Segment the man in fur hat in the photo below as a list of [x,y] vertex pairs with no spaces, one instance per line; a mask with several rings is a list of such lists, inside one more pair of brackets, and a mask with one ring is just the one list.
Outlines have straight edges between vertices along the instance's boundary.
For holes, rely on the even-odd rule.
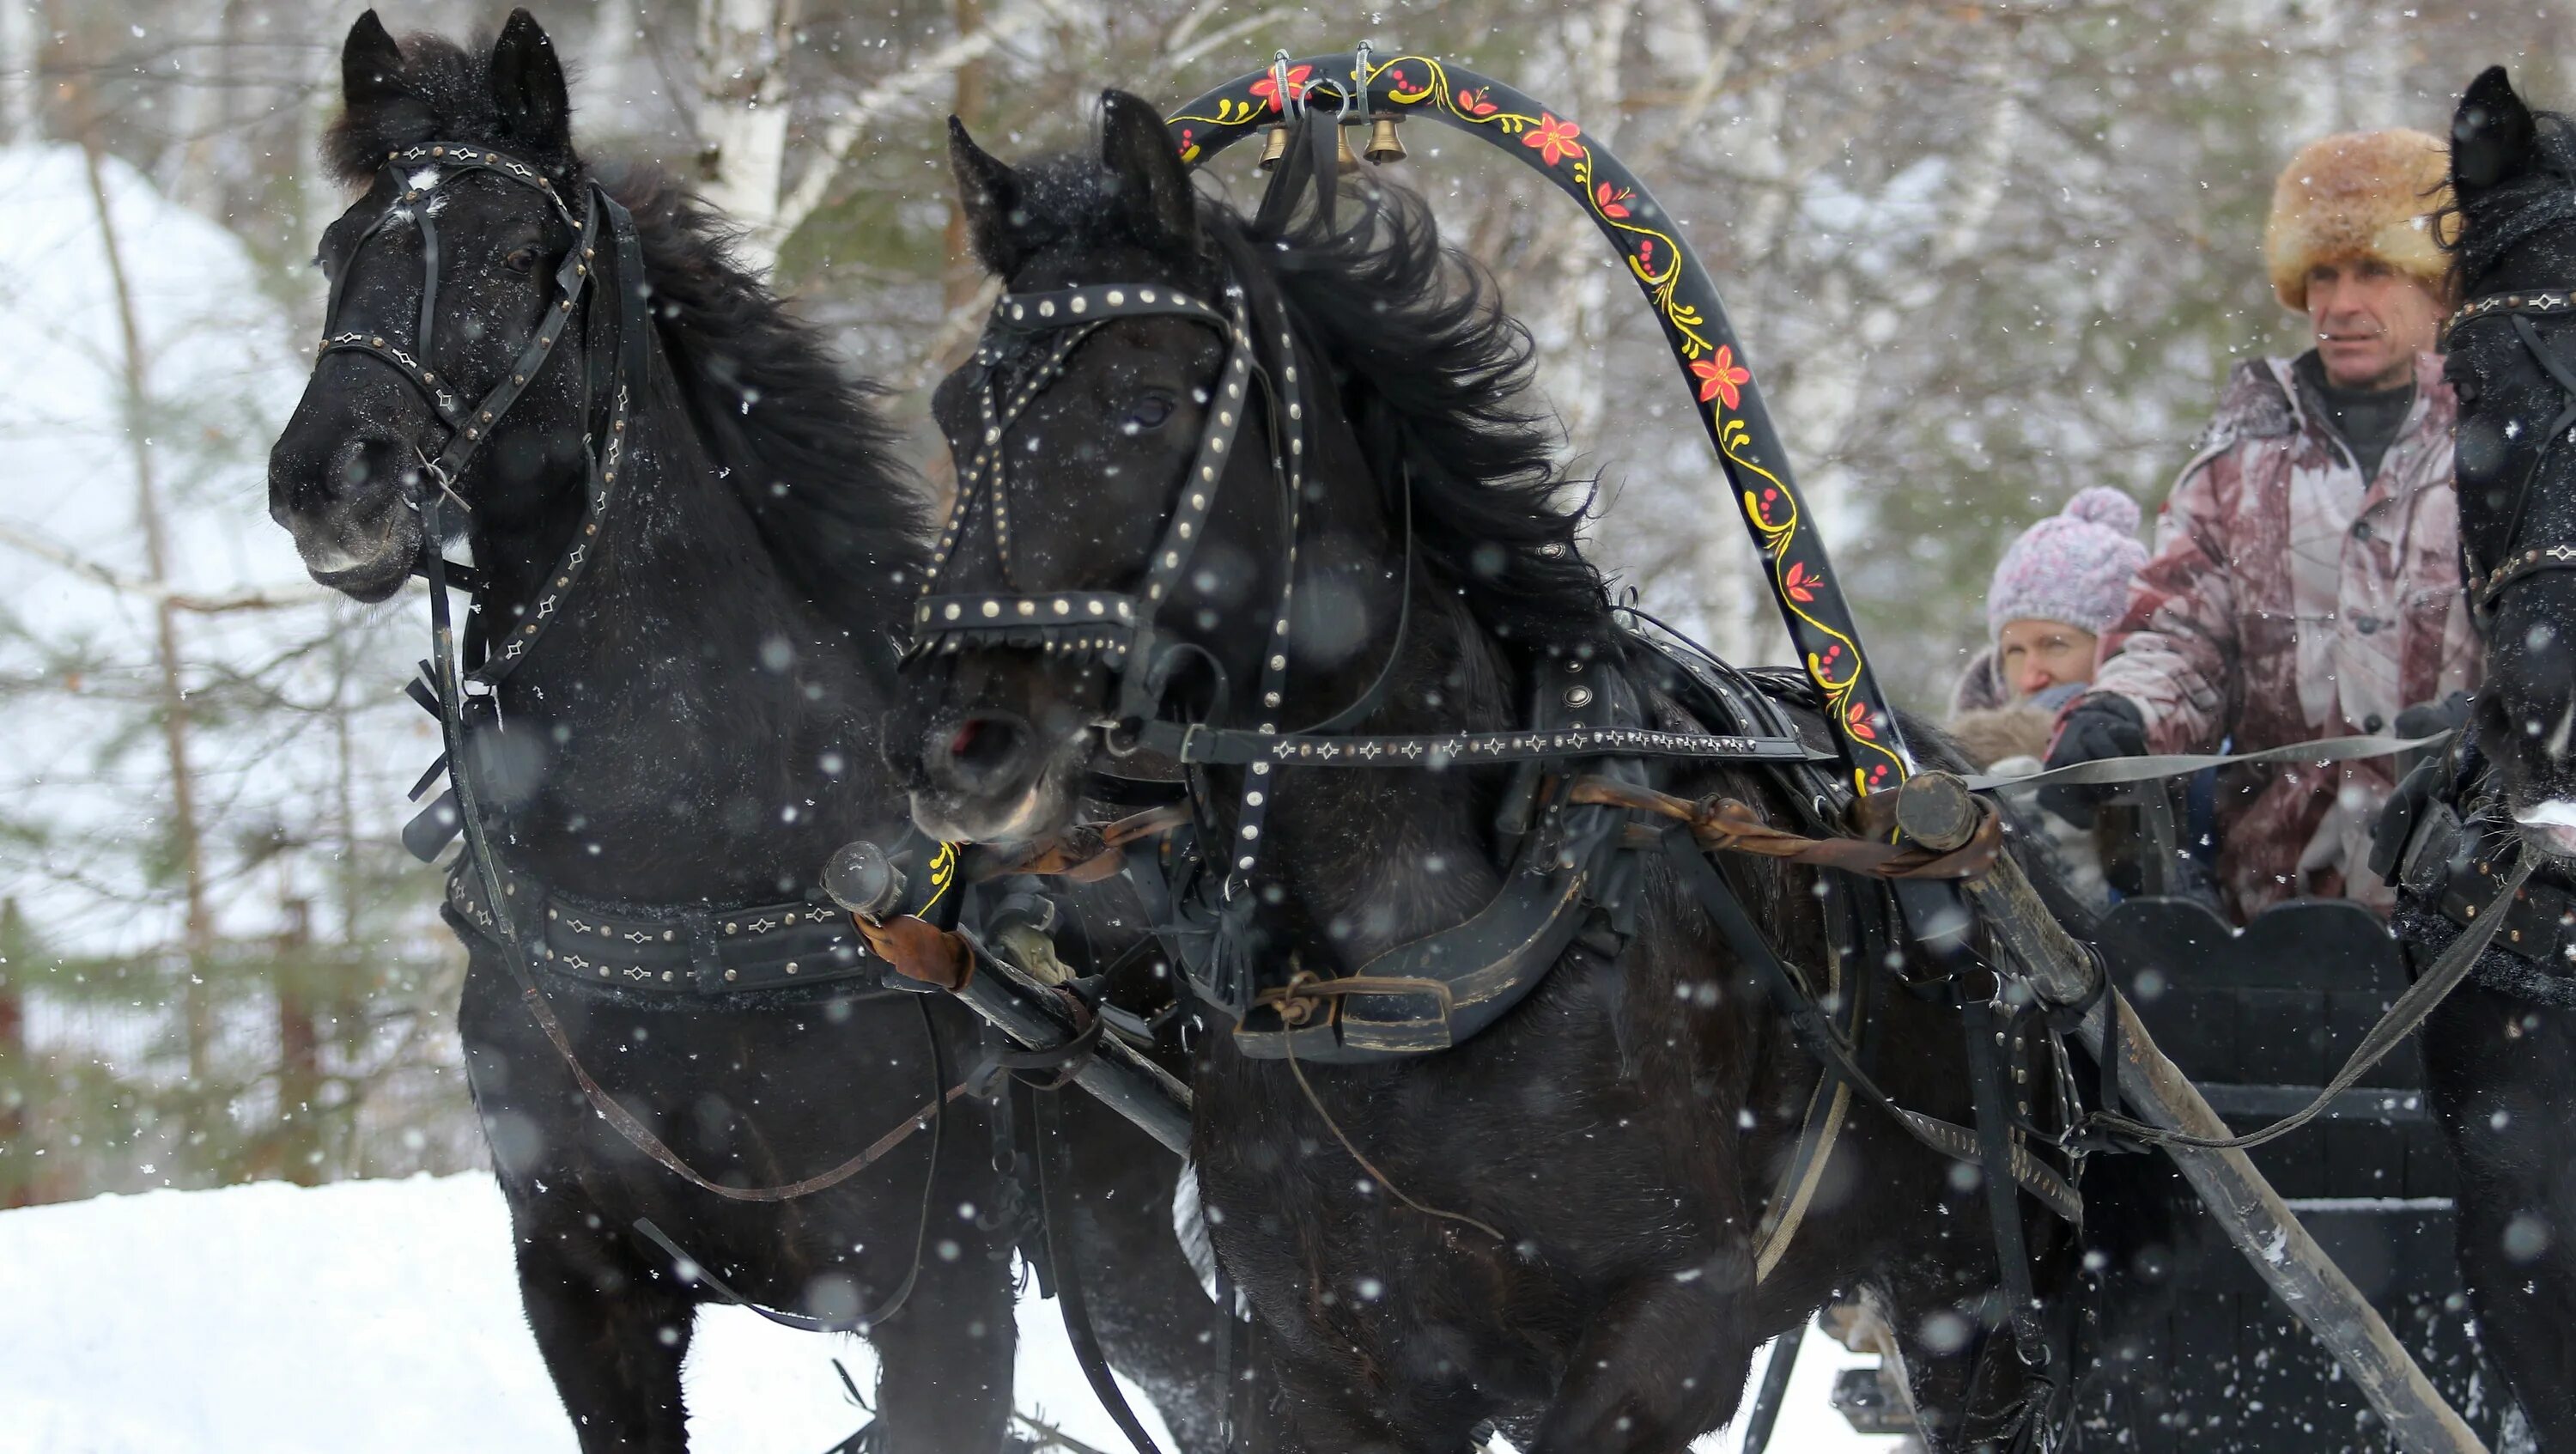
[[[2305,316],[2313,346],[2296,358],[2241,361],[2230,374],[2215,418],[2161,513],[2152,557],[2133,581],[2125,610],[2104,636],[2091,687],[2062,717],[2049,766],[2149,752],[2251,751],[2325,737],[2389,731],[2400,711],[2475,685],[2480,658],[2460,598],[2451,438],[2457,409],[2434,348],[2448,305],[2447,260],[2434,235],[2434,213],[2446,201],[2447,153],[2440,141],[2411,129],[2332,135],[2301,150],[2277,181],[2265,242],[2271,282],[2284,308]],[[2369,828],[2393,785],[2391,762],[2230,770],[2219,777],[2216,814],[2220,892],[2240,920],[2281,898],[2347,896],[2386,913],[2391,893],[2367,868]],[[2061,813],[2088,820],[2101,791],[2069,787],[2044,794]]]

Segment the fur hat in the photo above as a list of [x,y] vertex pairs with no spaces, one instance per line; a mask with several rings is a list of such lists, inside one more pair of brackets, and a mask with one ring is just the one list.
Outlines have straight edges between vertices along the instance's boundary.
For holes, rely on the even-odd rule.
[[2278,177],[2265,233],[2265,250],[2270,279],[2282,305],[2294,312],[2307,312],[2307,273],[2321,263],[2373,257],[2440,294],[2447,289],[2448,258],[2436,238],[2435,212],[2450,203],[2448,147],[2432,136],[2409,128],[2330,135],[2303,148]]
[[2026,529],[2005,552],[1991,579],[1987,608],[1990,639],[2011,622],[2024,619],[2063,622],[2099,636],[2118,620],[2127,603],[2131,577],[2146,564],[2148,552],[2136,538],[2141,516],[2138,505],[2125,493],[2105,485],[2080,490],[2060,512]]

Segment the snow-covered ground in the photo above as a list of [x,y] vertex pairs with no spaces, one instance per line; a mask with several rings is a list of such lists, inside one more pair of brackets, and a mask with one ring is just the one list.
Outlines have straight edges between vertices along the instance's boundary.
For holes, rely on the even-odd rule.
[[[282,1183],[119,1197],[0,1213],[0,1454],[342,1454],[441,1454],[463,1446],[484,1454],[568,1454],[575,1446],[516,1303],[504,1206],[490,1179],[480,1174],[299,1188]],[[784,1331],[739,1308],[704,1313],[686,1369],[694,1448],[704,1454],[804,1454],[829,1448],[857,1427],[829,1361],[840,1357],[865,1389],[873,1384],[873,1361],[857,1341]],[[1019,1403],[1104,1451],[1126,1447],[1088,1395],[1052,1305],[1031,1299],[1020,1307]],[[1895,1440],[1855,1436],[1824,1403],[1834,1370],[1861,1361],[1810,1332],[1773,1448],[1787,1454],[1885,1450]],[[1712,1454],[1735,1449],[1733,1438],[1716,1435],[1699,1446]]]

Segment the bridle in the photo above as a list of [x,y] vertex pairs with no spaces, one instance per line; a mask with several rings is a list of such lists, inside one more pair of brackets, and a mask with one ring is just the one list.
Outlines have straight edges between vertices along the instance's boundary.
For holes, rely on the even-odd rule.
[[[1284,699],[1299,520],[1304,494],[1305,402],[1285,308],[1273,303],[1279,350],[1267,361],[1259,356],[1242,288],[1229,284],[1222,308],[1167,285],[1117,283],[1000,297],[976,353],[981,441],[961,466],[957,498],[937,540],[915,611],[909,658],[977,646],[1034,644],[1046,654],[1099,661],[1115,679],[1107,730],[1132,729],[1144,746],[1177,750],[1183,728],[1161,720],[1162,698],[1188,658],[1206,660],[1217,675],[1216,712],[1225,709],[1224,671],[1204,649],[1161,628],[1159,614],[1176,595],[1195,556],[1258,388],[1268,408],[1271,475],[1282,489],[1287,543],[1258,684],[1263,713],[1276,712]],[[1012,585],[1006,432],[1041,392],[1060,377],[1077,346],[1110,321],[1142,317],[1176,317],[1208,327],[1222,339],[1226,351],[1209,394],[1207,420],[1136,592],[941,594],[939,580],[980,515],[988,519],[999,575]],[[1261,789],[1270,764],[1251,762],[1237,820],[1233,873],[1247,874],[1256,866],[1270,795]],[[1014,359],[1032,359],[1013,381],[1003,372]],[[1276,735],[1276,719],[1261,723],[1258,734]]]
[[[333,281],[318,358],[345,350],[392,367],[427,402],[448,432],[437,453],[422,460],[422,479],[407,502],[422,516],[422,546],[414,571],[430,583],[434,657],[408,691],[442,721],[444,754],[413,791],[416,798],[447,768],[452,787],[405,829],[405,844],[426,861],[463,829],[491,905],[504,903],[503,883],[482,843],[472,786],[463,770],[466,736],[497,715],[496,689],[556,620],[593,559],[616,490],[633,401],[644,375],[650,329],[642,318],[644,273],[640,242],[631,215],[595,181],[585,184],[585,210],[576,217],[542,169],[495,149],[451,142],[425,142],[389,152],[383,171],[395,190],[384,211],[359,235]],[[570,543],[517,623],[496,623],[482,611],[486,578],[445,558],[446,509],[471,515],[455,484],[547,361],[592,289],[603,230],[615,252],[618,287],[597,293],[610,346],[594,352],[583,375],[582,419],[587,423],[598,395],[609,396],[608,416],[595,439],[584,438],[588,469],[583,510]],[[499,381],[473,405],[464,407],[432,359],[442,255],[432,202],[438,186],[478,172],[533,191],[578,234],[557,270],[543,320]],[[363,246],[388,226],[407,217],[419,227],[423,241],[423,294],[410,347],[387,335],[339,327],[343,295]],[[478,629],[464,645],[472,661],[460,666],[447,597],[451,579],[477,598]]]
[[2562,290],[2491,295],[2470,301],[2454,312],[2447,326],[2449,331],[2486,317],[2508,317],[2522,346],[2548,375],[2559,391],[2561,408],[2542,433],[2514,489],[2500,559],[2482,574],[2464,539],[2461,545],[2465,585],[2473,620],[2483,631],[2493,618],[2504,591],[2516,582],[2543,573],[2576,569],[2576,545],[2565,542],[2517,550],[2539,474],[2553,447],[2576,429],[2576,370],[2547,347],[2530,318],[2576,316],[2576,296]]
[[[534,377],[577,312],[591,281],[603,221],[622,252],[635,251],[633,266],[620,257],[620,277],[640,280],[641,264],[631,217],[595,182],[587,185],[585,213],[576,217],[541,169],[494,149],[446,142],[427,142],[389,152],[383,172],[395,191],[383,212],[359,235],[332,283],[318,358],[342,351],[361,353],[391,367],[426,400],[449,434],[436,456],[423,460],[423,472],[440,493],[462,506],[453,486]],[[555,275],[553,296],[543,322],[503,379],[469,408],[431,365],[441,279],[441,248],[434,208],[437,189],[458,176],[484,173],[534,191],[578,236]],[[344,292],[362,248],[380,232],[401,219],[418,226],[423,243],[423,289],[410,348],[382,334],[339,327]],[[607,445],[614,451],[626,401],[621,392]],[[621,309],[614,323],[621,334],[629,332]]]
[[[1193,773],[1192,801],[1206,807],[1197,769],[1221,765],[1245,768],[1236,814],[1222,838],[1222,898],[1233,901],[1259,863],[1275,765],[1389,768],[1516,764],[1612,754],[1774,764],[1807,761],[1818,755],[1793,737],[1670,732],[1588,723],[1542,731],[1350,736],[1384,701],[1407,643],[1415,572],[1411,479],[1404,480],[1398,616],[1387,652],[1372,681],[1351,702],[1309,726],[1281,732],[1305,475],[1307,404],[1292,325],[1281,297],[1268,292],[1257,334],[1243,285],[1227,281],[1221,307],[1162,284],[1113,283],[1000,297],[974,355],[981,436],[960,467],[957,495],[925,573],[905,660],[997,647],[1022,647],[1104,668],[1111,676],[1109,715],[1097,724],[1114,755],[1148,748]],[[1012,590],[1006,433],[1040,393],[1062,376],[1078,344],[1111,321],[1174,316],[1212,329],[1225,343],[1201,435],[1135,591],[1026,593]],[[1256,388],[1267,411],[1270,474],[1282,491],[1285,531],[1259,676],[1257,727],[1233,728],[1165,720],[1164,699],[1181,668],[1195,657],[1217,675],[1209,719],[1223,719],[1229,700],[1223,670],[1203,647],[1161,623],[1199,546]],[[1294,194],[1311,180],[1329,221],[1336,128],[1308,123],[1305,142],[1275,175],[1254,226],[1265,231],[1284,219]],[[939,583],[980,516],[988,519],[1002,591],[942,594]],[[1566,705],[1579,711],[1594,702],[1595,688],[1577,684],[1566,689]],[[1032,358],[1013,380],[1004,370]]]

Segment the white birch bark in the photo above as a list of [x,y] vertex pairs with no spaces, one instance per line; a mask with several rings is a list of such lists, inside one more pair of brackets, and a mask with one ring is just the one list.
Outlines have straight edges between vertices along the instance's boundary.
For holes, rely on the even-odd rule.
[[700,0],[696,51],[698,86],[697,127],[702,149],[699,160],[700,186],[708,201],[746,229],[738,256],[763,273],[774,264],[781,233],[777,228],[789,117],[784,64],[797,20],[797,0]]
[[21,143],[37,137],[37,48],[42,30],[31,0],[0,0],[0,142]]

